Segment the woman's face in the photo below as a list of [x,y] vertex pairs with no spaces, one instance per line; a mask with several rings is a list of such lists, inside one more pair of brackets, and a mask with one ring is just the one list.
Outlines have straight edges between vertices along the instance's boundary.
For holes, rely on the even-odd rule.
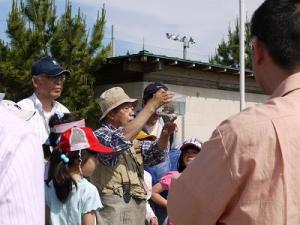
[[183,162],[185,166],[187,166],[194,160],[196,156],[199,152],[199,149],[193,147],[189,147],[191,148],[188,148],[184,150],[183,151]]
[[95,156],[90,156],[81,167],[82,173],[82,174],[84,177],[88,177],[91,176],[96,168],[97,164],[97,158],[96,160]]

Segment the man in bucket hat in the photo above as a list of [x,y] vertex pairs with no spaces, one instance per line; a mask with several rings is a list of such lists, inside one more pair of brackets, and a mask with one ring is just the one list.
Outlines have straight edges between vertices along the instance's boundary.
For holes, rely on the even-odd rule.
[[137,141],[136,137],[146,122],[155,111],[161,106],[171,101],[172,95],[163,89],[157,92],[139,114],[135,118],[134,109],[138,100],[129,97],[121,87],[114,87],[101,94],[100,99],[100,105],[102,113],[101,119],[102,125],[95,133],[99,141],[103,144],[114,149],[114,153],[107,155],[99,154],[98,158],[100,162],[92,178],[92,180],[97,187],[100,193],[104,208],[100,213],[100,221],[104,224],[116,225],[129,224],[144,224],[145,220],[146,192],[144,187],[143,174],[143,165],[154,165],[164,160],[169,136],[175,130],[175,124],[170,123],[164,127],[161,137],[156,141],[144,139],[141,141]]
[[34,92],[31,96],[18,102],[19,106],[26,110],[32,111],[36,111],[35,115],[28,121],[33,127],[40,139],[43,144],[46,141],[50,133],[50,129],[48,124],[50,117],[56,113],[59,114],[68,113],[69,111],[65,106],[55,100],[61,96],[62,91],[63,87],[63,83],[66,77],[70,75],[69,71],[62,68],[54,59],[48,56],[42,58],[33,64],[31,71],[32,77],[32,81]]

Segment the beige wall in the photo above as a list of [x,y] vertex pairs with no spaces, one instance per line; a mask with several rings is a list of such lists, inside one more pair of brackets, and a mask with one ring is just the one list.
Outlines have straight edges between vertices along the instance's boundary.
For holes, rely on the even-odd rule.
[[[172,91],[188,96],[186,102],[186,112],[184,117],[179,117],[177,122],[179,130],[182,136],[182,140],[192,137],[198,137],[199,139],[204,141],[208,139],[215,128],[218,124],[227,118],[239,112],[240,103],[239,102],[239,92],[228,91],[212,89],[174,85],[167,84],[168,88]],[[120,86],[127,92],[130,97],[141,99],[144,87],[145,87],[150,83],[146,82],[136,82],[132,83],[127,83],[108,85],[97,87],[96,91],[97,97],[105,90],[114,86]],[[255,104],[265,102],[268,96],[258,94],[246,93],[246,97],[247,107],[255,105]]]
[[[239,112],[240,106],[239,100],[240,96],[239,92],[227,91],[221,90],[191,87],[172,85],[168,85],[170,90],[178,92],[187,96],[186,107],[186,113],[184,117],[184,127],[183,131],[184,139],[192,137],[198,137],[199,139],[204,141],[208,139],[213,131],[222,121],[231,116]],[[247,107],[253,106],[258,103],[262,103],[267,100],[268,96],[259,94],[246,93],[246,102]]]

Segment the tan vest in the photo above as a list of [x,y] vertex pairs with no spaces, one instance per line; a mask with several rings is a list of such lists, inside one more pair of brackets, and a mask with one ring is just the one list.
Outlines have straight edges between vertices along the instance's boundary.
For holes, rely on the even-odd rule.
[[[123,197],[123,188],[122,186],[123,182],[130,182],[130,193],[132,197],[139,199],[146,199],[146,192],[143,186],[143,164],[143,160],[140,147],[138,140],[133,140],[133,146],[130,151],[125,151],[118,156],[118,160],[116,165],[112,166],[105,166],[100,161],[97,167],[91,178],[92,182],[97,186],[99,193],[104,194],[114,194]],[[139,175],[139,169],[142,174]]]

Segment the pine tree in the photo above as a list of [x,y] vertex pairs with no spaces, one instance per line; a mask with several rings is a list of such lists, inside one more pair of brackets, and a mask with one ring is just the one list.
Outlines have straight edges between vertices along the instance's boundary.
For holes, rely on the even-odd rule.
[[[239,68],[239,23],[237,19],[233,30],[229,26],[228,33],[228,40],[223,39],[216,49],[216,52],[214,56],[210,57],[209,62],[215,64],[223,65],[232,67],[237,68]],[[245,24],[245,66],[248,70],[252,68],[251,47],[250,22],[247,20]]]
[[54,0],[26,0],[25,3],[13,0],[12,7],[7,20],[7,32],[10,42],[6,44],[0,40],[0,84],[7,95],[7,99],[19,100],[32,94],[30,69],[33,62],[45,55],[50,55],[64,67],[71,71],[71,76],[66,79],[62,96],[59,100],[64,104],[73,112],[79,116],[85,117],[89,126],[95,126],[100,113],[99,107],[95,100],[93,89],[96,73],[103,64],[110,51],[110,46],[103,46],[102,42],[105,28],[105,16],[106,12],[104,6],[98,16],[92,29],[90,35],[87,29],[86,21],[84,16],[79,9],[76,15],[72,15],[72,5],[70,1],[66,0],[64,13],[59,18],[56,14],[56,9]]

